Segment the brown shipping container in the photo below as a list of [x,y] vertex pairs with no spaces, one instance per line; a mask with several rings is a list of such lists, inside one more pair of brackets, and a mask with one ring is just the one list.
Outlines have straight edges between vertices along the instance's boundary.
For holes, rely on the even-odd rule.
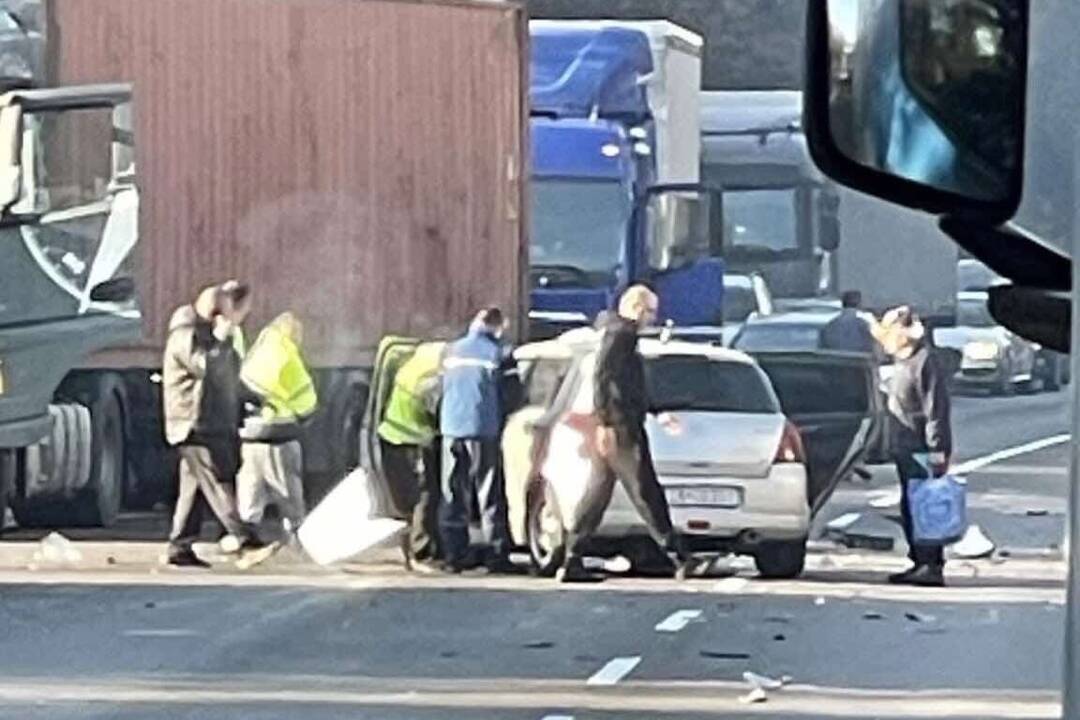
[[479,305],[498,302],[523,324],[525,248],[523,193],[527,112],[525,97],[527,28],[523,9],[517,3],[405,0],[50,0],[47,7],[47,77],[52,85],[125,80],[134,83],[138,174],[141,193],[140,288],[145,327],[142,345],[100,355],[94,364],[121,367],[156,367],[170,313],[204,286],[232,276],[252,281],[257,293],[253,330],[281,310],[295,310],[305,320],[307,351],[316,367],[364,366],[382,334],[438,335],[459,332]]

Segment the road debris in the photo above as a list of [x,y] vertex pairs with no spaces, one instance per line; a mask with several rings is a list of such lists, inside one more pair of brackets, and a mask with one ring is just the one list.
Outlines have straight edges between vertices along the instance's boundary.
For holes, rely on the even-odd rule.
[[951,551],[953,556],[966,559],[975,559],[988,557],[993,554],[996,547],[995,543],[984,533],[979,525],[973,524],[968,527],[962,539],[952,546]]
[[786,641],[786,636],[782,634],[777,634],[773,636],[773,640],[777,642],[781,642]]
[[1031,509],[1027,509],[1025,514],[1029,517],[1041,517],[1046,516],[1050,513],[1047,509],[1039,508],[1033,508]]
[[905,618],[911,622],[920,623],[931,623],[936,622],[937,618],[931,615],[908,611],[904,613]]
[[850,512],[842,515],[829,522],[826,526],[829,531],[841,531],[845,530],[851,526],[861,518],[861,513]]
[[751,671],[745,671],[742,678],[754,688],[759,688],[765,690],[780,690],[786,683],[784,678],[777,679],[755,673]]
[[823,596],[819,596],[815,598],[814,603],[817,606],[822,606],[826,604],[826,598]]
[[534,641],[523,644],[523,647],[527,649],[549,649],[555,646],[555,642],[545,641]]
[[747,694],[739,698],[739,701],[745,704],[757,704],[767,702],[768,699],[767,694],[762,688],[755,688]]
[[70,540],[58,532],[52,532],[40,541],[38,550],[34,554],[33,559],[35,563],[54,564],[71,564],[81,562],[82,554]]
[[742,652],[729,652],[719,651],[702,650],[698,653],[702,657],[713,659],[728,660],[750,660],[750,654]]
[[882,613],[874,611],[868,611],[863,614],[863,620],[883,620],[884,616]]

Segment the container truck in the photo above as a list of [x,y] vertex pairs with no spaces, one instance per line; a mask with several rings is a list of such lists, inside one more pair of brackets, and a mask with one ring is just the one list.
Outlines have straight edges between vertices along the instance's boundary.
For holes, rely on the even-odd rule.
[[[135,87],[134,129],[138,179],[138,264],[131,269],[142,319],[123,336],[107,335],[66,296],[52,318],[70,334],[63,344],[16,350],[0,344],[0,360],[8,369],[16,356],[36,366],[5,378],[2,421],[33,419],[21,434],[5,433],[4,466],[12,505],[23,524],[110,523],[123,505],[147,505],[167,496],[175,466],[163,442],[160,388],[161,356],[169,314],[206,286],[233,277],[252,283],[255,307],[247,332],[251,334],[278,312],[294,310],[305,322],[305,350],[316,377],[321,406],[304,439],[308,492],[317,497],[328,481],[358,461],[358,432],[374,350],[385,333],[446,337],[461,332],[478,306],[499,303],[521,331],[526,321],[525,181],[522,172],[528,128],[525,90],[527,23],[520,4],[464,0],[53,0],[46,6],[46,83],[59,85],[119,80]],[[0,245],[0,319],[4,341],[36,323],[33,307],[66,291],[58,272],[74,272],[89,262],[78,252],[28,264],[12,278],[12,244]],[[96,479],[92,497],[78,490],[88,466]],[[68,147],[77,156],[93,146],[84,140]],[[106,506],[97,514],[85,512],[87,501]],[[96,440],[105,432],[112,451]]]
[[[825,297],[835,300],[846,290],[860,290],[866,308],[877,312],[907,303],[938,324],[953,324],[956,312],[958,251],[929,216],[896,206],[833,183],[818,171],[809,155],[801,126],[802,95],[801,91],[719,91],[702,93],[702,180],[723,187],[724,254],[728,269],[735,273],[762,272],[774,296],[780,299]],[[898,257],[892,250],[900,242],[913,251]]]
[[598,21],[531,21],[530,26],[531,60],[530,97],[532,147],[531,166],[531,331],[534,337],[550,336],[568,325],[587,323],[600,311],[612,307],[620,292],[632,283],[651,283],[660,295],[661,316],[680,325],[720,324],[722,297],[722,263],[703,229],[713,220],[712,197],[698,186],[700,145],[697,108],[701,74],[702,38],[679,26],[663,21],[620,22]]

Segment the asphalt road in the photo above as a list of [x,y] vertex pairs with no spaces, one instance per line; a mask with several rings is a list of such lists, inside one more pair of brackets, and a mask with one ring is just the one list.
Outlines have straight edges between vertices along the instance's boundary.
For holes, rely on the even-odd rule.
[[[947,589],[896,588],[884,583],[885,574],[903,567],[902,546],[884,554],[817,545],[803,579],[786,582],[759,581],[745,562],[731,562],[713,576],[687,582],[615,576],[602,585],[566,588],[535,578],[429,578],[406,575],[394,564],[369,563],[332,570],[314,569],[284,555],[245,575],[223,565],[206,574],[156,569],[160,544],[106,540],[78,544],[84,558],[70,566],[26,568],[36,543],[21,535],[0,544],[0,716],[16,718],[418,718],[542,720],[612,718],[920,718],[1057,718],[1064,592],[1062,562],[1047,551],[1059,539],[1065,488],[1065,444],[996,459],[992,454],[1064,432],[1066,394],[1003,399],[961,398],[957,401],[958,462],[979,466],[968,475],[975,519],[1017,551],[989,559],[950,562]],[[882,467],[870,485],[846,484],[826,511],[826,519],[855,508],[869,516],[868,500],[891,486],[891,475]],[[767,689],[765,703],[748,705],[746,671],[790,681],[781,689]],[[1037,501],[1048,514],[1026,514]]]

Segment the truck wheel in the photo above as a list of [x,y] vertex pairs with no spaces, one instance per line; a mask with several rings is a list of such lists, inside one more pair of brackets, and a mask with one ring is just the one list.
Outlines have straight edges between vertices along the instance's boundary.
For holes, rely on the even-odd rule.
[[534,573],[543,577],[552,577],[563,563],[566,551],[566,532],[546,485],[532,487],[527,495],[526,516],[526,539]]
[[116,522],[123,501],[126,473],[126,439],[122,406],[123,386],[117,378],[107,375],[101,377],[89,405],[91,421],[91,468],[88,482],[75,500],[76,521],[77,525],[110,527]]
[[755,564],[761,576],[768,579],[790,579],[798,577],[803,571],[805,565],[806,549],[806,540],[797,541],[779,541],[762,543],[755,555]]
[[17,522],[24,527],[61,527],[80,524],[77,510],[78,496],[77,489],[84,486],[89,477],[92,463],[90,414],[84,406],[73,404],[61,404],[48,407],[54,423],[48,440],[23,450],[23,460],[11,506]]

